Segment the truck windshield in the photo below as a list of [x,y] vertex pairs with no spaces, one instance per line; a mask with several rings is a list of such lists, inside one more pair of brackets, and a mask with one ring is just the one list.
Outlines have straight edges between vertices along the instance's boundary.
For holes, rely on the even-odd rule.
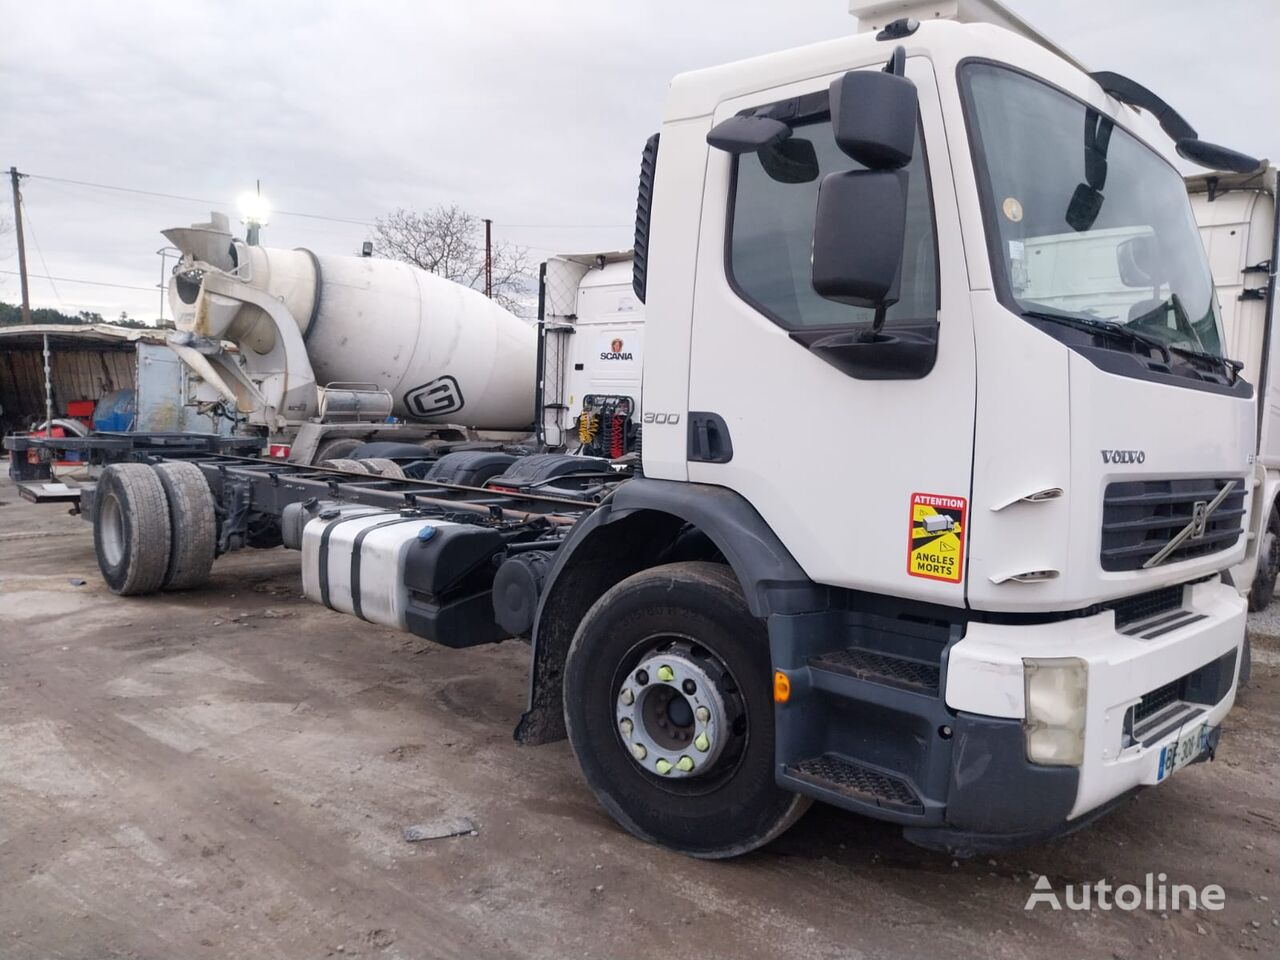
[[970,63],[961,70],[998,295],[1008,308],[1038,323],[1083,330],[1104,346],[1132,352],[1136,344],[1202,361],[1222,357],[1222,336],[1210,271],[1181,176],[1161,156],[1098,112],[1049,85],[1013,70],[985,63]]

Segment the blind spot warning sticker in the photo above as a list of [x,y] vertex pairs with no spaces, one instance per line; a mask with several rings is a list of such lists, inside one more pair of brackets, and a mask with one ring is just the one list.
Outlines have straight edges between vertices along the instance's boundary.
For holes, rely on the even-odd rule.
[[909,575],[952,583],[960,582],[963,575],[964,541],[967,519],[967,503],[966,498],[915,493],[911,497],[911,507],[907,571]]

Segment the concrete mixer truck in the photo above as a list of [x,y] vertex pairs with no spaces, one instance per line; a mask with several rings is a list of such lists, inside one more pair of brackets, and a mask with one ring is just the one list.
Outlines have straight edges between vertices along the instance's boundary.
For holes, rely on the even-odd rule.
[[[647,310],[640,458],[511,457],[488,479],[473,480],[487,451],[452,450],[417,476],[392,478],[336,468],[159,452],[106,468],[91,498],[98,566],[111,591],[128,596],[203,583],[218,552],[242,546],[270,522],[299,557],[305,595],[354,617],[458,648],[525,636],[531,645],[529,704],[516,733],[527,744],[568,737],[587,784],[613,818],[636,836],[700,858],[735,857],[786,831],[814,799],[898,825],[913,843],[970,853],[1033,843],[1082,827],[1135,793],[1194,775],[1183,768],[1213,758],[1236,693],[1247,607],[1224,573],[1244,558],[1254,476],[1255,389],[1226,354],[1211,277],[1181,177],[1161,148],[1212,168],[1255,169],[1257,160],[1209,143],[1153,91],[1115,72],[1089,72],[1014,15],[978,0],[855,0],[859,34],[679,76],[671,83],[661,127],[642,150],[632,288]],[[1080,296],[1105,254],[1123,288],[1105,301]],[[283,378],[271,404],[287,420],[293,401]],[[299,268],[302,313],[315,273]],[[305,335],[292,319],[272,326],[294,340]],[[626,355],[626,335],[595,352]]]
[[206,404],[251,429],[265,430],[273,442],[290,447],[293,459],[305,462],[343,455],[370,438],[405,442],[460,434],[456,425],[487,432],[495,440],[527,438],[535,418],[535,329],[476,291],[404,263],[370,257],[333,256],[247,244],[231,235],[226,217],[215,213],[209,222],[162,232],[183,254],[169,281],[169,297],[177,330],[169,344],[197,378],[195,402]]

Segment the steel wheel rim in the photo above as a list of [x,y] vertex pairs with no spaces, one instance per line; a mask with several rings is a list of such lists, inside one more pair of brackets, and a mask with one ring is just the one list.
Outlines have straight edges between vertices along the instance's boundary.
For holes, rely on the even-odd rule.
[[747,708],[735,677],[718,653],[691,637],[665,633],[652,635],[639,641],[621,664],[613,683],[614,728],[623,750],[646,778],[671,791],[696,793],[733,772],[746,752]]
[[116,566],[125,558],[125,538],[123,510],[119,501],[115,496],[108,496],[103,501],[98,522],[103,553],[109,566]]

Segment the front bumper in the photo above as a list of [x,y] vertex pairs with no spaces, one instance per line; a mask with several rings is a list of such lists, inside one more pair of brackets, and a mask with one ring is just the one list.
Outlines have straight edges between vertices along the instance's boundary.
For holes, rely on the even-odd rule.
[[[1183,587],[1182,621],[1141,620],[1117,629],[1114,611],[1107,610],[1095,616],[1030,627],[971,623],[965,637],[950,649],[945,700],[952,709],[1022,720],[1024,716],[1023,657],[1071,657],[1085,660],[1089,672],[1084,757],[1069,818],[1079,817],[1136,787],[1159,782],[1159,755],[1187,723],[1218,725],[1234,703],[1239,650],[1245,633],[1246,605],[1235,589],[1216,580]],[[1138,719],[1138,739],[1130,730],[1148,695],[1180,696],[1175,687],[1188,676],[1199,683],[1185,710],[1164,717],[1168,722],[1144,730]],[[1181,717],[1184,723],[1169,726]]]
[[[974,853],[1031,843],[1081,827],[1142,786],[1159,782],[1161,752],[1185,730],[1204,724],[1216,729],[1234,701],[1239,653],[1244,634],[1245,605],[1234,589],[1216,580],[1182,587],[1181,607],[1117,626],[1115,611],[1033,625],[972,622],[930,635],[928,628],[885,617],[835,612],[770,617],[769,628],[774,666],[790,680],[791,699],[775,711],[778,783],[786,787],[853,811],[904,825],[908,839],[924,845]],[[1041,765],[1026,760],[1023,658],[1078,657],[1087,663],[1088,679],[1083,761],[1078,767]],[[936,662],[936,689],[919,679],[919,668]]]

